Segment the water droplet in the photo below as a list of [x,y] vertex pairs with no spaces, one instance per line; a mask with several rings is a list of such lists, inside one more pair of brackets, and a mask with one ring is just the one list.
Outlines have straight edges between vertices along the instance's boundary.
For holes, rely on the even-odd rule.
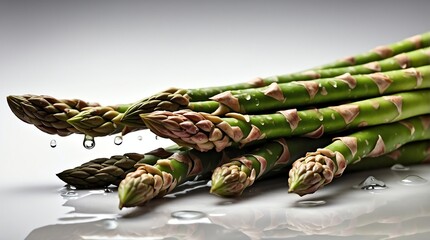
[[256,100],[256,104],[254,105],[258,107],[260,104],[259,100],[257,98]]
[[330,81],[329,83],[335,88],[337,88],[337,82],[335,81]]
[[411,169],[408,167],[403,166],[405,165],[400,164],[394,164],[391,168],[392,171],[408,171]]
[[158,135],[156,135],[155,138],[155,140],[158,140]]
[[419,176],[415,175],[409,175],[402,179],[401,182],[402,184],[407,185],[419,185],[424,184],[428,182],[427,180]]
[[249,101],[250,99],[251,101],[251,95],[247,94],[245,97],[245,99]]
[[359,184],[354,186],[353,187],[357,189],[370,190],[379,190],[386,189],[387,187],[383,181],[379,180],[372,176],[370,176],[367,178]]
[[117,145],[121,145],[123,142],[123,137],[121,136],[116,136],[114,139],[114,144]]
[[95,146],[95,142],[93,137],[88,135],[85,135],[83,143],[83,146],[87,149],[93,149]]
[[104,190],[104,193],[111,193],[114,191],[111,189],[106,187]]
[[77,197],[78,195],[78,193],[76,191],[72,190],[70,191],[68,191],[61,193],[61,196],[66,197]]
[[202,212],[197,211],[193,211],[185,210],[183,211],[178,211],[171,213],[171,217],[174,218],[184,220],[193,220],[202,218],[206,217],[206,214]]
[[139,141],[142,141],[143,137],[139,135],[137,138]]
[[305,200],[297,202],[297,205],[301,207],[313,207],[320,206],[326,204],[326,201],[322,200]]
[[103,228],[107,230],[113,230],[117,228],[118,226],[118,222],[116,220],[112,219],[106,219],[108,220],[104,220],[102,223]]
[[51,148],[55,148],[57,145],[57,143],[55,139],[52,139],[50,142],[50,144]]

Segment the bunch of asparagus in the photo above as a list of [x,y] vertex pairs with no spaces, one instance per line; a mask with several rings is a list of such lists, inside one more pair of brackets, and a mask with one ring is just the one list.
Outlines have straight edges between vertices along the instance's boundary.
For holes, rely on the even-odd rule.
[[75,168],[66,170],[57,175],[60,179],[79,188],[104,187],[111,184],[118,185],[120,208],[138,206],[156,197],[161,197],[174,190],[178,185],[197,176],[203,176],[212,179],[210,192],[223,197],[238,197],[258,179],[289,171],[289,191],[302,195],[312,193],[331,182],[333,178],[341,176],[346,169],[363,170],[400,163],[406,165],[426,162],[430,160],[430,59],[430,32],[411,37],[389,45],[376,47],[370,51],[297,73],[258,78],[248,82],[224,86],[195,89],[172,88],[131,104],[119,104],[115,106],[106,106],[81,100],[62,100],[43,95],[7,96],[8,103],[13,113],[20,119],[47,133],[60,135],[81,134],[96,137],[147,129],[159,136],[170,139],[177,144],[167,148],[161,148],[144,154],[132,153],[93,160]]

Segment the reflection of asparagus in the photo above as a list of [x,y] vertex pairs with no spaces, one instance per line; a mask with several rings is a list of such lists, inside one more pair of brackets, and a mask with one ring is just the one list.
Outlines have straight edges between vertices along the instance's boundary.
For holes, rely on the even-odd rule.
[[96,103],[90,103],[77,99],[65,99],[63,100],[44,95],[24,95],[20,96],[12,95],[7,97],[7,101],[11,110],[20,120],[33,125],[42,131],[49,134],[57,134],[61,136],[66,136],[75,133],[82,133],[66,122],[67,120],[78,114],[81,111],[90,107],[100,106]]
[[325,133],[338,132],[347,129],[382,124],[400,120],[414,116],[430,113],[428,105],[430,94],[429,89],[410,92],[405,92],[392,95],[369,99],[342,105],[323,108],[298,111],[294,110],[286,110],[273,114],[244,116],[239,114],[231,114],[226,118],[222,118],[208,114],[182,110],[175,112],[160,111],[141,115],[142,119],[150,130],[159,136],[169,138],[180,145],[192,147],[202,151],[213,149],[220,151],[226,147],[237,144],[244,145],[258,140],[303,135],[310,137],[318,137]]
[[121,182],[118,189],[119,200],[120,200],[119,208],[139,206],[156,197],[161,197],[172,191],[178,185],[199,175],[203,175],[211,171],[222,162],[225,161],[238,154],[238,149],[232,149],[219,152],[211,151],[204,153],[195,150],[191,150],[178,152],[165,159],[158,160],[154,165],[144,164],[139,165],[137,170],[128,174]]
[[233,197],[240,196],[245,189],[253,184],[255,180],[265,176],[273,170],[284,168],[292,164],[292,162],[307,152],[327,144],[329,142],[328,138],[322,138],[310,140],[303,138],[298,138],[284,139],[280,139],[272,140],[259,146],[258,148],[232,159],[221,166],[216,168],[212,175],[212,180],[211,193],[221,196],[228,197]]
[[333,177],[337,177],[342,175],[347,165],[359,161],[364,157],[376,157],[392,151],[404,144],[413,141],[430,139],[430,115],[424,115],[393,123],[377,126],[359,131],[345,137],[339,137],[331,144],[314,152],[307,153],[305,157],[301,158],[294,162],[289,174],[289,192],[293,192],[302,196],[316,191],[320,188],[332,181]]
[[[382,72],[400,69],[404,69],[410,67],[417,67],[430,64],[430,48],[425,48],[401,54],[383,60],[349,67],[314,70],[293,74],[281,75],[257,80],[250,83],[238,84],[219,87],[210,87],[198,89],[170,89],[163,95],[163,99],[166,103],[169,109],[157,106],[159,110],[175,111],[184,108],[188,106],[188,102],[205,101],[218,94],[233,90],[253,88],[267,86],[273,83],[283,83],[301,80],[308,80],[320,78],[330,78],[342,75],[347,73],[355,75],[358,74],[368,74],[378,72]],[[151,101],[144,99],[132,105],[123,115],[121,121],[124,124],[131,126],[137,125],[141,126],[139,115],[145,113],[154,111]],[[195,105],[194,108],[197,112],[203,109],[208,112],[217,107],[215,102],[203,102],[202,105]],[[230,99],[229,95],[226,96],[222,95],[223,98]],[[157,98],[160,94],[156,94],[153,98]],[[182,104],[174,104],[174,102],[179,102]],[[217,99],[220,100],[220,95]],[[193,108],[191,105],[189,108]]]
[[59,178],[68,184],[80,189],[96,188],[105,187],[111,184],[118,185],[121,180],[125,178],[126,174],[136,170],[135,163],[143,163],[151,165],[155,164],[158,159],[166,158],[177,152],[189,150],[186,148],[175,145],[167,148],[159,148],[144,154],[133,153],[129,153],[122,155],[116,155],[109,158],[99,158],[92,160],[72,169],[65,170],[57,174]]

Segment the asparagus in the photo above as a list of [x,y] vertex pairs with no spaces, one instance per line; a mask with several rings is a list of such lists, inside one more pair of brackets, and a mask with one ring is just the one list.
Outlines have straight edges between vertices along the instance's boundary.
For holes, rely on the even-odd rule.
[[413,36],[397,42],[391,44],[379,46],[365,53],[360,54],[344,58],[331,63],[325,64],[316,69],[323,69],[343,67],[354,65],[364,64],[370,62],[381,60],[398,54],[415,50],[421,48],[430,46],[430,31],[422,34]]
[[211,151],[204,153],[192,149],[187,151],[178,152],[165,159],[158,160],[154,165],[144,164],[140,164],[137,168],[137,170],[126,175],[125,179],[121,181],[118,188],[119,202],[119,208],[139,206],[144,204],[155,197],[161,197],[172,191],[178,185],[199,175],[203,175],[211,171],[222,162],[226,161],[236,154],[240,150],[234,149],[219,152]]
[[346,172],[360,171],[370,169],[390,167],[396,164],[401,164],[405,166],[423,163],[430,163],[430,140],[424,140],[422,141],[410,142],[399,148],[391,152],[378,157],[372,157],[364,158],[360,161],[352,163],[347,165]]
[[[252,114],[266,111],[285,109],[293,107],[300,107],[338,101],[353,100],[364,98],[375,97],[381,95],[416,89],[430,88],[430,65],[416,68],[410,68],[403,70],[397,70],[381,73],[375,73],[363,75],[352,75],[348,74],[333,78],[329,78],[314,80],[293,82],[280,84],[274,83],[266,87],[233,91],[229,91],[216,95],[211,98],[214,101],[194,102],[190,102],[188,108],[194,111],[201,112],[207,112],[216,115],[224,114],[231,111],[235,112]],[[218,106],[217,110],[213,112],[214,107]]]
[[145,129],[145,125],[140,127],[141,128],[125,126],[114,119],[121,117],[123,112],[130,106],[124,103],[124,105],[108,106],[104,106],[91,108],[81,112],[66,121],[68,123],[81,132],[93,137],[105,136],[121,132],[124,135],[130,132],[135,131],[141,129]]
[[45,95],[37,95],[27,94],[22,96],[12,95],[8,96],[7,99],[8,104],[13,113],[22,121],[33,125],[42,131],[49,134],[56,134],[60,136],[67,136],[73,133],[81,133],[81,132],[68,123],[67,120],[78,114],[81,111],[88,108],[100,106],[98,103],[91,103],[78,99],[57,99],[53,97]]
[[200,151],[207,151],[213,149],[219,151],[229,146],[242,146],[259,140],[295,136],[302,136],[318,138],[325,133],[331,133],[353,128],[382,124],[400,120],[414,116],[430,113],[428,105],[430,98],[430,90],[416,90],[418,91],[405,92],[334,106],[317,109],[311,109],[298,111],[294,109],[283,110],[273,114],[249,115],[243,115],[236,113],[230,113],[223,118],[209,114],[183,110],[174,112],[158,111],[147,114],[141,114],[141,118],[147,127],[158,136],[168,138],[180,145],[192,147]]
[[305,157],[300,158],[293,163],[292,168],[289,173],[289,192],[294,192],[301,196],[312,193],[331,182],[334,177],[338,177],[342,175],[347,165],[359,161],[364,157],[377,157],[392,151],[409,142],[430,139],[430,115],[423,115],[392,123],[376,126],[365,129],[343,137],[338,137],[329,145],[323,148],[318,149],[314,152],[307,153]]
[[210,192],[216,195],[226,197],[235,197],[240,196],[245,189],[253,184],[255,180],[268,175],[276,170],[289,166],[295,160],[307,152],[322,146],[328,144],[329,138],[322,138],[310,140],[303,138],[293,138],[287,139],[281,138],[266,142],[257,148],[237,157],[231,159],[231,160],[215,169],[212,175],[212,184]]
[[[402,53],[393,57],[378,61],[368,63],[351,67],[336,68],[315,70],[292,74],[273,76],[266,78],[262,78],[255,80],[250,83],[240,84],[218,87],[195,89],[170,89],[165,93],[156,94],[153,98],[162,97],[169,109],[165,109],[161,106],[157,105],[158,110],[176,111],[177,110],[187,108],[190,102],[202,101],[203,103],[188,107],[196,111],[200,111],[211,112],[217,108],[217,104],[213,102],[207,102],[208,99],[217,95],[214,99],[220,101],[225,100],[223,103],[232,99],[227,91],[254,88],[267,86],[273,84],[268,93],[278,91],[275,83],[288,83],[288,82],[308,80],[323,78],[333,78],[348,73],[353,75],[362,74],[368,74],[378,72],[383,72],[427,65],[430,65],[430,47],[428,47],[405,53]],[[133,104],[124,114],[120,120],[124,124],[130,126],[142,126],[139,115],[155,111],[151,102],[144,99]],[[306,89],[316,86],[302,82]],[[280,97],[276,104],[284,100],[278,93],[274,98]],[[235,102],[226,105],[239,105]],[[175,104],[171,102],[181,102],[181,104]],[[244,99],[250,99],[247,94]],[[260,108],[256,102],[256,108]],[[234,111],[240,111],[237,107]]]
[[115,155],[108,158],[97,158],[83,164],[74,168],[65,170],[57,174],[57,175],[62,181],[79,189],[88,189],[105,187],[112,184],[117,186],[123,178],[124,179],[127,174],[136,170],[135,164],[143,163],[151,165],[155,164],[158,159],[166,158],[177,152],[185,151],[189,149],[178,145],[174,145],[166,148],[159,148],[144,154],[134,153],[127,153],[123,155]]

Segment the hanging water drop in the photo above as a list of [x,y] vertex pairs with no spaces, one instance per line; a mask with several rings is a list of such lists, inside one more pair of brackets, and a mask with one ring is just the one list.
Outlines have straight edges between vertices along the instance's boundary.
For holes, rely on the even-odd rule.
[[120,134],[118,137],[117,135],[114,139],[114,144],[117,145],[121,145],[123,142],[123,138]]
[[76,187],[69,184],[68,184],[65,186],[67,190],[76,190]]
[[137,138],[139,141],[142,141],[143,137],[139,135]]
[[93,137],[89,135],[85,135],[83,143],[83,146],[87,149],[92,149],[96,146],[95,145],[94,137]]
[[55,148],[57,145],[57,143],[55,139],[52,139],[50,142],[50,144],[51,148]]
[[197,211],[193,211],[185,210],[183,211],[178,211],[171,213],[171,217],[174,218],[182,220],[193,220],[202,218],[206,217],[206,214],[202,212]]
[[401,182],[402,184],[407,185],[420,185],[424,184],[428,182],[427,180],[419,176],[415,175],[409,175],[402,179]]
[[383,181],[379,180],[372,176],[370,176],[367,178],[359,184],[354,186],[353,187],[353,188],[367,190],[379,190],[386,189],[387,187],[385,183]]
[[326,201],[322,200],[305,200],[297,202],[297,205],[301,207],[313,207],[320,206],[326,204]]
[[411,169],[408,167],[403,166],[405,165],[400,164],[394,164],[391,168],[392,171],[408,171]]
[[250,99],[251,101],[251,95],[247,94],[245,97],[245,99],[249,101]]

